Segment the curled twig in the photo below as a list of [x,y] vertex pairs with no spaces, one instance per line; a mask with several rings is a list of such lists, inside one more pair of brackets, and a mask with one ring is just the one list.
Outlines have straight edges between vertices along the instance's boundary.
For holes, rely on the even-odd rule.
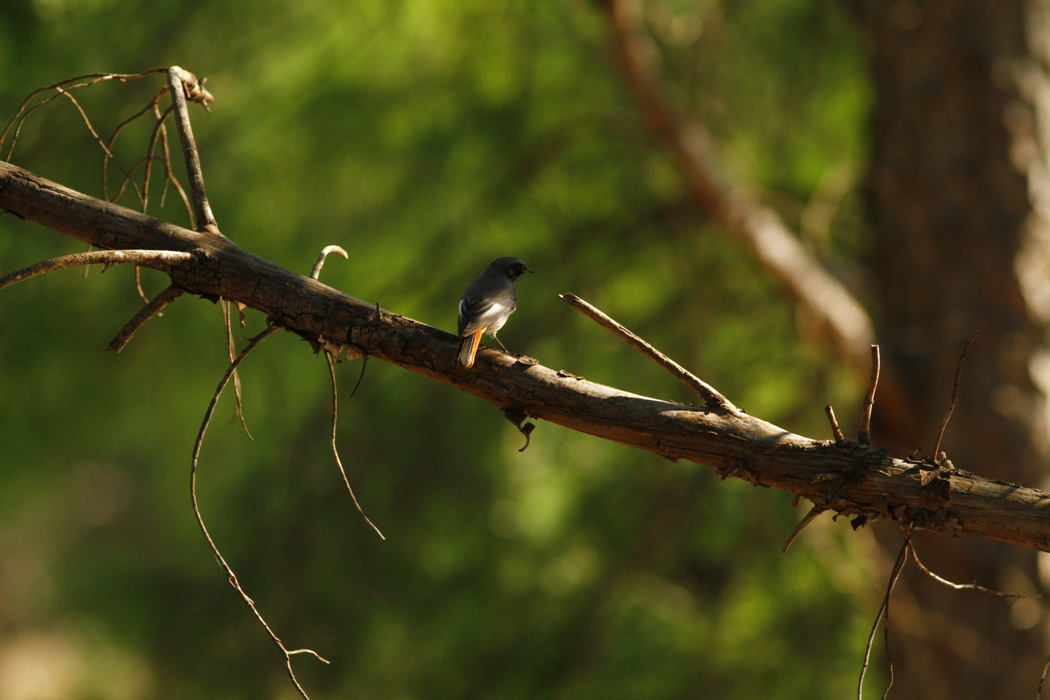
[[[336,443],[338,418],[338,391],[333,356],[326,349],[325,354],[329,370],[332,388],[332,437],[331,442],[333,454],[340,472],[353,502],[360,515],[375,531],[382,540],[386,539],[377,526],[370,520],[361,507],[351,486],[340,457]],[[361,376],[363,377],[363,367]],[[356,386],[354,392],[356,393]]]
[[680,380],[702,397],[708,406],[732,413],[740,411],[729,400],[708,384],[662,353],[647,342],[589,303],[573,294],[567,293],[558,296],[647,356]]
[[239,365],[261,342],[278,329],[277,325],[270,325],[250,340],[248,344],[230,365],[218,385],[205,414],[194,445],[191,462],[191,476],[190,483],[191,497],[195,518],[213,554],[225,573],[231,586],[236,590],[275,644],[285,657],[287,672],[296,689],[305,700],[310,699],[295,676],[291,662],[291,656],[299,654],[310,654],[326,664],[331,663],[314,651],[307,649],[299,649],[289,650],[264,619],[253,601],[242,588],[234,572],[220,552],[205,525],[198,504],[196,489],[196,480],[198,461],[203,440],[222,392]]
[[326,259],[329,254],[334,252],[340,255],[347,260],[349,259],[348,253],[344,249],[337,245],[331,245],[324,248],[321,252],[311,272],[310,277],[315,280],[319,279],[320,274]]
[[62,256],[43,261],[12,272],[0,277],[0,290],[21,281],[59,269],[101,263],[108,265],[124,263],[132,263],[164,271],[192,259],[192,254],[187,252],[132,249],[134,250],[111,250],[91,251]]
[[865,398],[862,410],[858,440],[862,444],[869,445],[871,440],[870,425],[874,399],[875,394],[878,383],[880,371],[880,352],[878,344],[871,344],[871,371],[868,389]]
[[965,358],[969,349],[975,340],[978,331],[974,331],[965,344],[961,353],[957,366],[950,403],[947,411],[942,421],[932,456],[935,461],[939,460],[940,448],[945,430],[953,412],[956,402],[961,379],[961,374]]

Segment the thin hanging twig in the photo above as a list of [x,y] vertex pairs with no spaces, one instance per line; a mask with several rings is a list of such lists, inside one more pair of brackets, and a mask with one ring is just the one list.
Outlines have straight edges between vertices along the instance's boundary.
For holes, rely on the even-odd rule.
[[274,643],[285,657],[287,672],[296,689],[305,700],[310,698],[295,676],[291,661],[294,654],[309,654],[326,664],[331,663],[311,649],[299,649],[289,650],[268,624],[258,610],[254,602],[243,589],[232,569],[220,552],[205,525],[199,508],[196,489],[197,468],[202,443],[222,392],[237,368],[250,353],[264,340],[280,327],[276,325],[270,325],[250,340],[248,344],[230,365],[219,383],[206,411],[193,448],[191,464],[190,492],[195,518],[214,556],[227,576],[228,581],[245,602]]
[[907,560],[907,551],[910,544],[912,531],[911,523],[905,524],[906,533],[905,538],[892,570],[884,597],[876,617],[867,643],[859,679],[857,696],[859,700],[863,700],[863,683],[869,663],[871,651],[878,627],[883,618],[886,617],[886,625],[884,631],[884,637],[886,645],[889,678],[887,687],[883,696],[884,700],[893,684],[893,668],[888,646],[888,636],[889,608],[890,596]]
[[[243,430],[250,440],[255,441],[247,426],[243,411],[242,396],[242,387],[238,372],[235,369],[233,376],[236,403],[235,410],[235,417],[239,419],[241,425]],[[219,302],[222,310],[227,338],[228,350],[231,362],[235,359],[236,355],[235,343],[233,334],[230,310],[230,302],[224,299]]]
[[[326,350],[324,354],[328,365],[332,388],[332,435],[331,444],[334,457],[347,489],[356,508],[364,520],[368,523],[381,539],[385,541],[385,537],[379,529],[364,512],[355,495],[348,478],[340,457],[336,442],[337,436],[338,414],[338,393],[334,362],[332,354]],[[363,377],[363,367],[361,376]],[[356,393],[356,386],[354,392]]]

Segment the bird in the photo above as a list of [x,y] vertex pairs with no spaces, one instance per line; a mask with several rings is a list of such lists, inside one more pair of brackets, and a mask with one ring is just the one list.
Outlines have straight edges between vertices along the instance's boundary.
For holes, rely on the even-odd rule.
[[515,281],[523,274],[533,272],[519,258],[508,256],[495,259],[488,266],[467,288],[459,304],[458,333],[461,338],[456,364],[469,368],[473,366],[477,349],[483,332],[491,335],[507,353],[506,348],[496,335],[516,308]]

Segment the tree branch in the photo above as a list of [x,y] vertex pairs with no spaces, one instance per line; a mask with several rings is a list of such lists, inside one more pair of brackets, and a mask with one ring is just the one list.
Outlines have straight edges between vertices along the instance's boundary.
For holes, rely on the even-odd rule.
[[354,346],[368,355],[469,392],[503,408],[660,455],[704,464],[755,484],[790,491],[823,508],[869,520],[894,519],[930,530],[969,534],[1050,552],[1050,495],[1037,490],[986,479],[961,470],[930,475],[930,466],[892,458],[887,454],[856,443],[837,444],[802,437],[752,416],[683,405],[621,391],[536,364],[525,364],[503,353],[482,351],[471,370],[456,366],[457,336],[381,309],[279,266],[242,249],[223,236],[191,231],[74,191],[9,164],[0,162],[0,208],[104,249],[172,250],[195,253],[191,259],[169,269],[172,282],[191,294],[225,298],[260,311],[285,328],[318,342]]
[[216,234],[220,231],[206,195],[201,164],[188,114],[187,99],[201,103],[205,108],[214,99],[194,75],[176,65],[167,70],[167,75],[176,117],[176,124],[183,150],[186,169],[193,200],[196,225],[198,230]]

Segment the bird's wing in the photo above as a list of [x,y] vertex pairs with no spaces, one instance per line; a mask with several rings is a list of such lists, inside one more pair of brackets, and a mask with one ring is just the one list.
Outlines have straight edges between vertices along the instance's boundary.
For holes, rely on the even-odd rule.
[[465,337],[505,319],[515,310],[516,306],[514,299],[504,299],[498,302],[464,297],[459,306],[459,336]]

